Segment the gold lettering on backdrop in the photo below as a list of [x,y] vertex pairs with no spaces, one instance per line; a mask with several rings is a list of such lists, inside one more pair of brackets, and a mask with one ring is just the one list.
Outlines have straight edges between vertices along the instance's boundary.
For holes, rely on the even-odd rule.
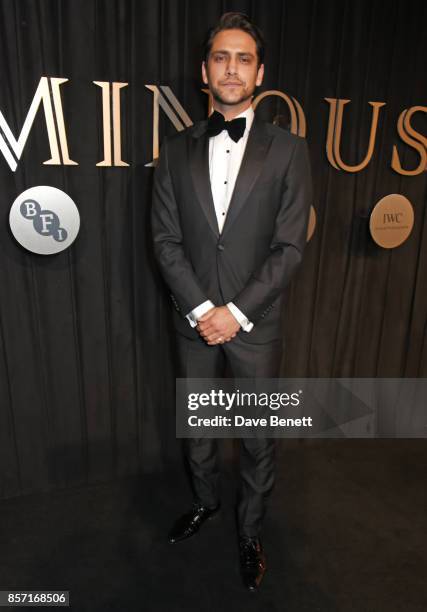
[[[3,115],[0,111],[0,128],[4,134],[0,134],[0,150],[12,171],[16,171],[17,163],[21,156],[40,105],[42,102],[46,122],[51,158],[43,163],[47,165],[61,165],[60,148],[64,165],[79,165],[69,157],[61,97],[59,87],[69,79],[41,77],[26,117],[18,139],[16,139]],[[49,79],[51,84],[54,105],[53,109],[49,89]],[[59,138],[59,147],[55,126],[54,113],[56,117]]]
[[307,233],[306,240],[308,243],[311,239],[314,233],[316,226],[316,218],[317,220],[315,208],[312,204],[310,207],[308,224],[307,229]]
[[351,100],[328,98],[324,99],[330,104],[330,108],[326,150],[328,159],[332,166],[338,170],[342,169],[348,172],[358,172],[367,166],[372,157],[375,143],[379,114],[379,109],[387,103],[380,102],[369,102],[373,109],[367,154],[362,162],[356,165],[351,166],[344,163],[341,157],[340,149],[343,114],[343,108]]
[[415,106],[405,110],[400,114],[397,125],[398,133],[402,141],[411,146],[419,153],[420,157],[419,165],[413,170],[406,170],[402,167],[396,145],[393,145],[393,149],[391,166],[398,174],[409,176],[414,176],[420,174],[427,169],[427,138],[415,131],[410,124],[410,120],[413,114],[417,112],[427,112],[427,107],[419,106]]
[[[50,78],[52,93],[54,104],[55,114],[58,130],[60,146],[64,165],[78,165],[78,163],[69,159],[68,147],[66,135],[65,125],[62,107],[61,96],[59,88],[60,85],[68,81],[68,79],[60,78]],[[61,162],[49,160],[44,162],[44,164],[58,164]]]
[[95,164],[98,166],[112,166],[111,147],[111,139],[110,128],[111,122],[110,101],[109,82],[92,81],[93,83],[102,88],[102,100],[103,122],[103,132],[104,154],[104,160]]
[[284,93],[278,90],[269,90],[260,94],[254,98],[253,105],[254,110],[263,99],[270,96],[277,96],[285,101],[289,109],[291,122],[290,123],[290,129],[291,133],[304,137],[306,136],[306,119],[302,108],[298,101],[294,97],[290,97]]
[[112,82],[112,97],[113,119],[113,142],[114,164],[116,166],[128,166],[130,165],[121,159],[121,123],[120,116],[121,118],[120,105],[120,89],[127,86],[129,83]]
[[159,108],[161,107],[173,124],[177,131],[181,131],[194,124],[170,88],[171,87],[165,86],[145,85],[145,87],[153,92],[153,161],[145,164],[145,167],[155,166],[159,155]]
[[[15,137],[4,116],[0,110],[0,151],[13,172],[16,170],[41,103],[43,107],[51,156],[43,165],[79,165],[69,155],[60,86],[69,80],[65,78],[51,77],[41,77],[18,138]],[[368,148],[364,160],[358,164],[352,166],[343,162],[340,152],[344,107],[351,100],[334,98],[325,98],[329,105],[329,117],[327,133],[326,152],[328,160],[335,169],[354,173],[366,168],[373,156],[379,119],[380,108],[387,103],[381,102],[369,102],[372,112]],[[130,164],[122,160],[121,145],[121,97],[120,90],[129,84],[120,82],[93,81],[102,91],[103,139],[104,159],[96,164],[100,167],[115,166],[128,167]],[[178,132],[194,124],[169,86],[145,85],[153,94],[153,127],[152,146],[153,160],[144,166],[148,167],[156,165],[160,147],[159,138],[160,107]],[[419,154],[419,162],[416,168],[411,170],[403,168],[397,146],[393,144],[391,164],[392,169],[401,175],[414,176],[427,170],[427,137],[414,129],[410,123],[415,113],[427,113],[427,107],[418,105],[403,110],[397,121],[397,131],[401,140]],[[305,138],[307,129],[306,120],[303,109],[297,99],[279,90],[268,90],[253,98],[252,105],[255,110],[262,100],[271,96],[276,96],[285,102],[289,111],[289,131]],[[208,116],[212,111],[212,98],[209,89],[202,89],[208,96]],[[282,116],[277,114],[272,123],[280,125]],[[288,130],[288,122],[284,127]]]
[[[129,166],[129,164],[123,161],[121,157],[121,123],[120,100],[120,89],[127,86],[129,83],[93,81],[93,83],[102,89],[103,130],[104,152],[104,159],[95,165],[103,167],[108,166]],[[111,130],[113,134],[113,148],[111,144]],[[112,102],[112,122],[111,119],[111,100]],[[110,84],[112,89],[112,96],[110,92]]]

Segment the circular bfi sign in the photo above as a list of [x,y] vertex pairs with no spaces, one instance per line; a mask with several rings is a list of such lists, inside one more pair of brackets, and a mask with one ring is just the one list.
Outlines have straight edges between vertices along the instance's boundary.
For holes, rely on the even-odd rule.
[[57,253],[66,249],[72,244],[77,236],[80,226],[80,217],[79,212],[73,200],[64,192],[54,187],[48,186],[36,186],[26,190],[16,198],[11,208],[9,218],[11,230],[16,240],[26,249],[37,254],[48,255]]

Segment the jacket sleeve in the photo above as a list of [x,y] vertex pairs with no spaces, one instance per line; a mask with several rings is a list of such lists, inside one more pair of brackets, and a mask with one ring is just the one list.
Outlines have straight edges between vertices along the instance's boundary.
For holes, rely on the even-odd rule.
[[201,287],[192,267],[184,252],[183,240],[178,207],[173,188],[168,159],[168,143],[166,139],[162,146],[158,163],[154,175],[151,222],[155,256],[162,274],[180,309],[183,314],[190,312],[197,306],[208,299]]
[[270,253],[260,267],[254,271],[246,285],[231,301],[254,323],[264,315],[266,311],[289,283],[301,261],[306,242],[308,218],[312,196],[312,184],[310,163],[307,144],[305,139],[299,138],[296,143],[288,167],[285,178],[280,207],[276,218],[274,232],[270,247]]

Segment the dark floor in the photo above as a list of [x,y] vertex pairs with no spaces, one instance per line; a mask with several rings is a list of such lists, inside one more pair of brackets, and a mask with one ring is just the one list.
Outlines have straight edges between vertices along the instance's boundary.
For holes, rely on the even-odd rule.
[[225,471],[223,481],[223,513],[221,519],[207,524],[195,538],[174,546],[167,545],[166,533],[174,517],[189,506],[188,488],[181,468],[167,475],[136,478],[0,502],[0,590],[66,589],[70,591],[71,610],[82,612],[158,612],[225,612],[229,611],[286,612],[425,612],[427,608],[427,441],[421,440],[290,440],[281,442],[277,483],[271,501],[263,539],[269,567],[260,591],[254,594],[246,593],[240,583],[234,524],[234,484],[231,469]]

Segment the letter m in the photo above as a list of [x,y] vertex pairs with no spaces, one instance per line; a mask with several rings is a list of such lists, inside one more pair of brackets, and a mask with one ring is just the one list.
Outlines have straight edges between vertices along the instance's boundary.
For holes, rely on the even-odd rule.
[[[12,171],[16,171],[17,163],[21,156],[39,107],[42,101],[44,111],[51,154],[51,158],[43,163],[47,165],[61,165],[60,149],[64,165],[78,165],[69,158],[67,141],[59,86],[69,79],[41,77],[41,78],[18,138],[14,136],[4,116],[0,110],[0,150]],[[55,127],[54,116],[55,114],[59,140],[59,144]],[[52,91],[53,105],[49,89],[49,79],[51,84]]]

